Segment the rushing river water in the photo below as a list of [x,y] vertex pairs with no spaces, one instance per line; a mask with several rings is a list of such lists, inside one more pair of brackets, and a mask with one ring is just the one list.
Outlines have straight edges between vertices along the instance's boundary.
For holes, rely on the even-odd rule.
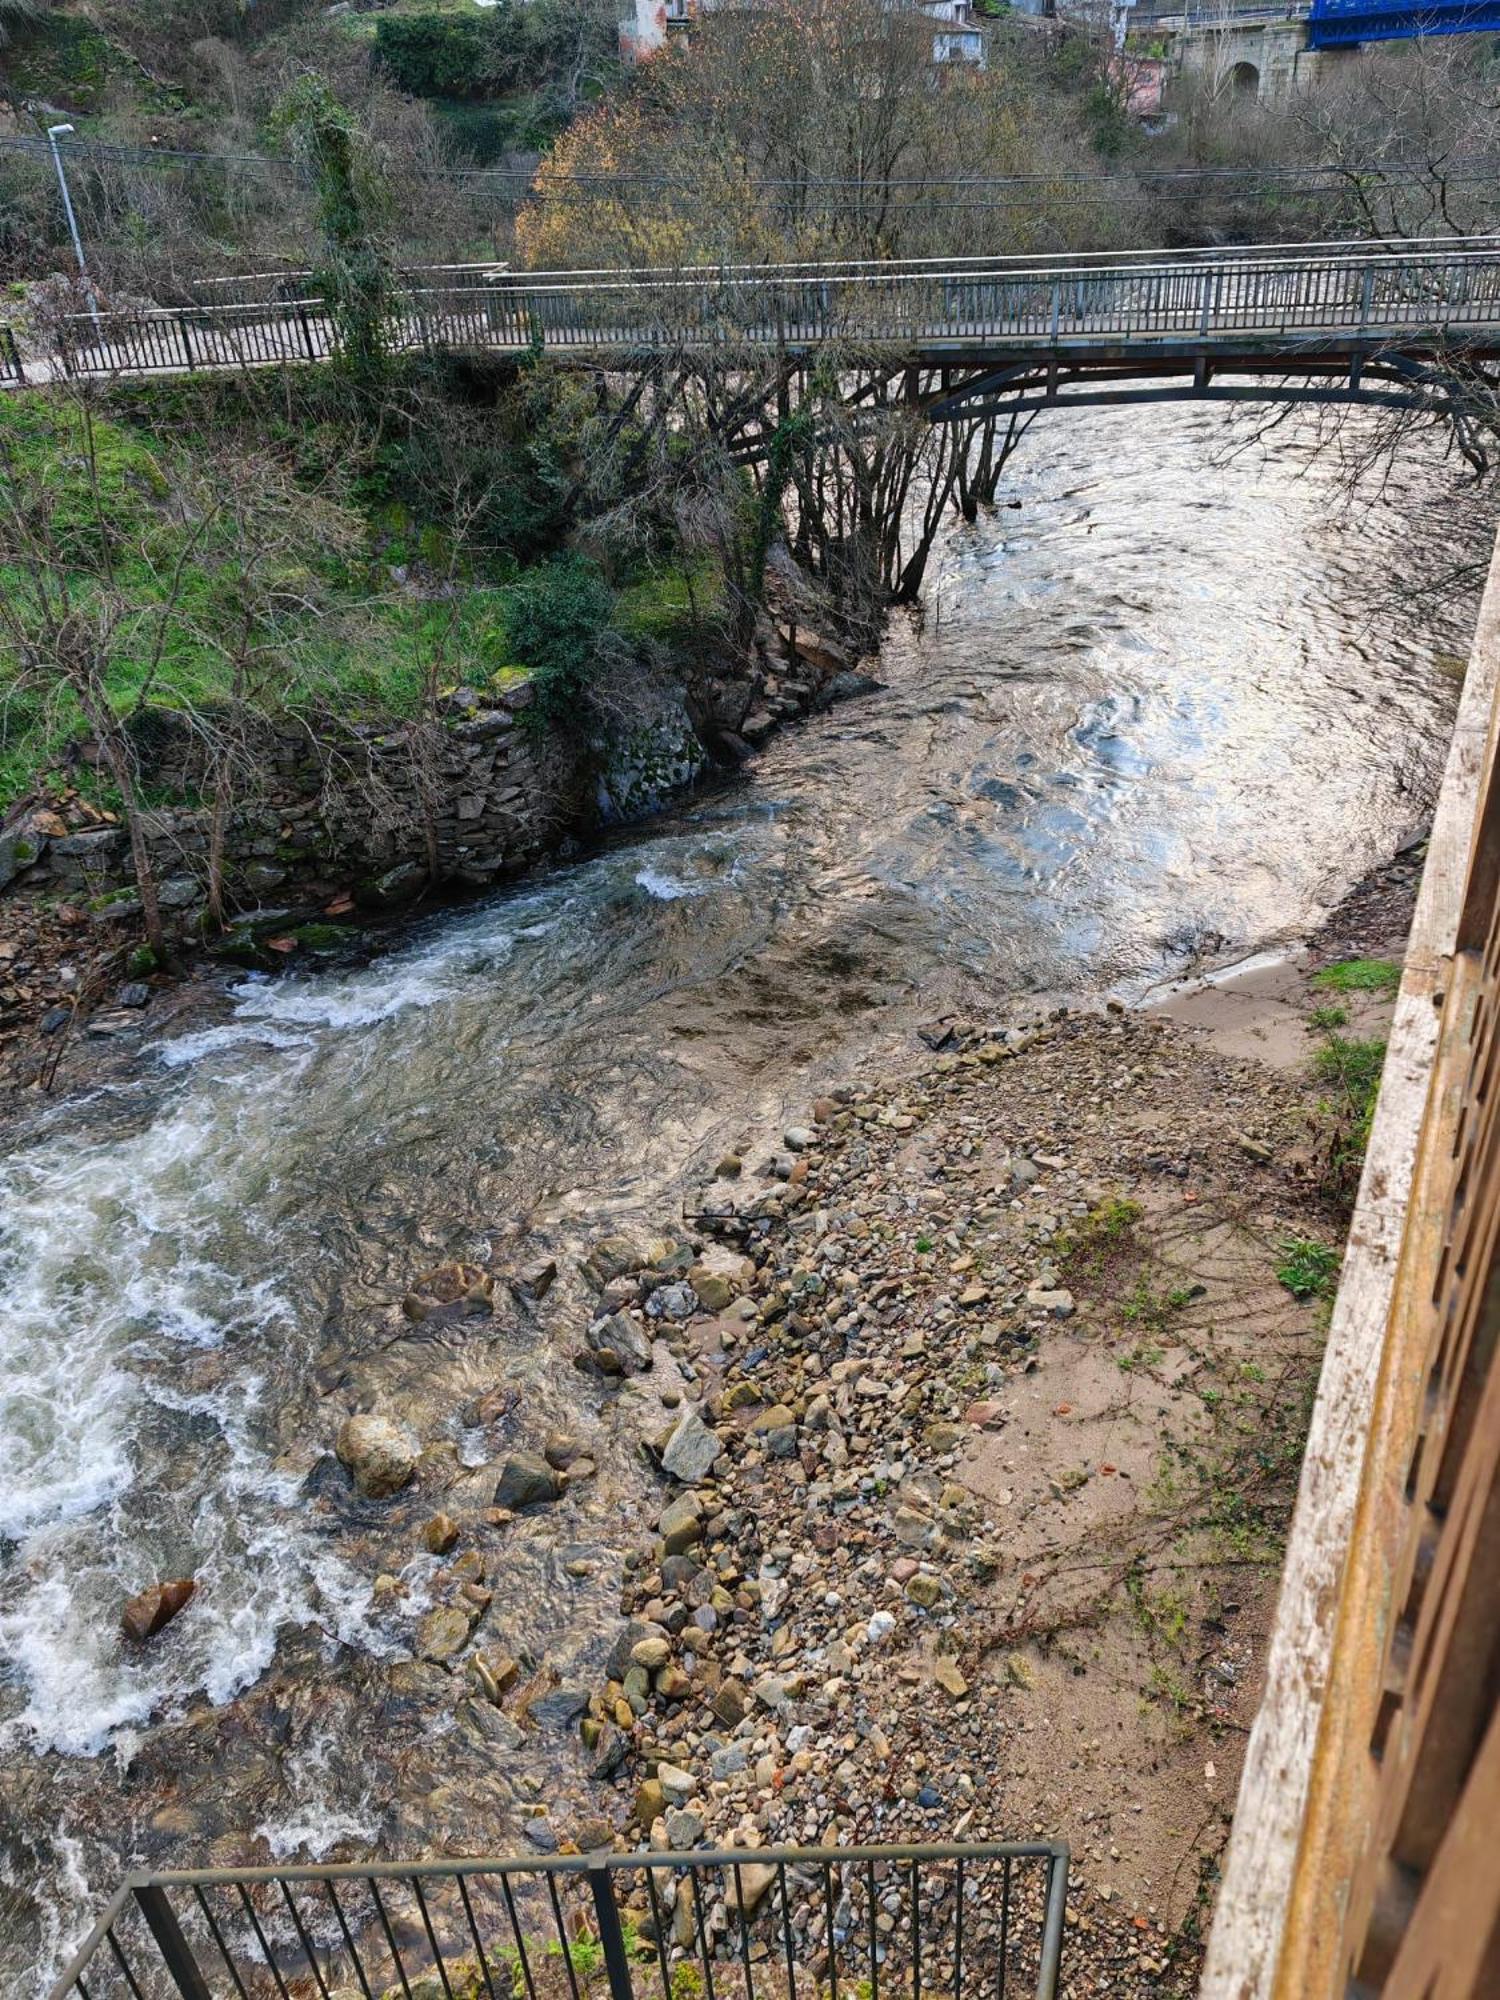
[[[612,1214],[661,1223],[714,1152],[875,1040],[957,1006],[997,1013],[1021,992],[1132,993],[1200,955],[1240,952],[1304,929],[1423,822],[1435,793],[1471,606],[1383,608],[1385,581],[1450,559],[1456,503],[1440,469],[1419,464],[1351,513],[1334,507],[1334,469],[1291,424],[1262,452],[1243,417],[1189,410],[1064,417],[1034,429],[1014,469],[1020,505],[952,535],[931,578],[926,625],[892,631],[879,690],[783,735],[748,775],[580,865],[420,926],[368,968],[241,986],[210,1025],[146,1049],[88,1099],[52,1108],[0,1166],[0,1815],[3,1984],[32,1980],[123,1864],[506,1845],[516,1801],[566,1788],[566,1734],[499,1752],[464,1734],[443,1672],[408,1662],[431,1570],[411,1523],[350,1502],[322,1456],[341,1416],[362,1393],[408,1409],[471,1504],[497,1447],[564,1424],[593,1441],[605,1471],[580,1500],[508,1530],[491,1635],[579,1680],[606,1640],[619,1587],[614,1555],[643,1505],[629,1411],[587,1388],[550,1329],[579,1330],[585,1307],[566,1276],[540,1322],[511,1309],[435,1341],[404,1327],[395,1306],[412,1275],[442,1257],[568,1245]],[[120,1600],[158,1575],[198,1576],[192,1608],[151,1647],[131,1653],[117,1638]],[[464,1405],[502,1380],[519,1391],[514,1412],[481,1434]]]

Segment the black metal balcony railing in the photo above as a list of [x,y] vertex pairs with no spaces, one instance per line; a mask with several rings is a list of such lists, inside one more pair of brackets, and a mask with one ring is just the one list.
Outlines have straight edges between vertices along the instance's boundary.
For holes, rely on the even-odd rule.
[[1042,1843],[638,1853],[129,1876],[50,1995],[52,2000],[336,2000],[918,2000],[1052,2000],[1057,1993],[1068,1869],[1067,1847]]

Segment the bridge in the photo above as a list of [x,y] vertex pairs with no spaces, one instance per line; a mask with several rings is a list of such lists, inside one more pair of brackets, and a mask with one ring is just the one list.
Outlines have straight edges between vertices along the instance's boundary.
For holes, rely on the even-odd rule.
[[[1454,372],[1500,356],[1500,235],[1415,241],[1009,258],[524,273],[479,266],[412,276],[393,297],[384,334],[391,352],[535,353],[586,366],[623,367],[648,356],[717,357],[726,366],[764,359],[799,367],[832,353],[853,373],[904,369],[907,399],[937,423],[1054,406],[1193,398],[1346,401],[1425,407],[1454,393]],[[63,322],[51,352],[25,360],[14,337],[0,327],[0,380],[13,388],[60,379],[94,380],[316,364],[338,355],[338,322],[316,290],[298,281],[286,297],[78,315]]]

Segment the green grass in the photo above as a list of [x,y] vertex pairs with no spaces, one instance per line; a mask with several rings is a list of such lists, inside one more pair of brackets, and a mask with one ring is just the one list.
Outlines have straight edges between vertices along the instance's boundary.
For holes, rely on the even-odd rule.
[[[128,714],[148,695],[153,706],[181,710],[213,708],[231,685],[222,641],[234,630],[249,579],[232,518],[200,511],[208,468],[189,443],[170,436],[160,445],[130,423],[94,418],[94,478],[79,415],[65,402],[36,396],[0,400],[0,448],[19,485],[51,495],[50,537],[68,570],[71,591],[80,607],[104,600],[106,553],[123,612],[106,673],[108,693],[118,713]],[[279,503],[287,510],[286,548],[258,581],[274,583],[279,607],[265,636],[274,646],[275,668],[258,692],[257,704],[272,713],[322,712],[362,721],[400,721],[416,712],[429,670],[444,684],[506,682],[519,672],[509,655],[503,590],[469,581],[455,600],[424,598],[398,591],[371,554],[369,525],[356,509],[306,500],[290,485]],[[0,808],[26,793],[84,732],[82,716],[68,691],[21,675],[16,659],[0,644]],[[23,570],[0,563],[0,585],[25,604],[31,587]]]
[[1326,1004],[1313,1009],[1309,1015],[1308,1022],[1310,1029],[1326,1033],[1338,1030],[1348,1024],[1349,1016],[1347,1008],[1337,1004]]
[[1057,1256],[1065,1262],[1098,1267],[1109,1253],[1129,1243],[1143,1214],[1141,1206],[1132,1200],[1110,1196],[1099,1203],[1068,1230],[1059,1233],[1055,1245]]
[[1321,988],[1342,993],[1366,992],[1387,994],[1395,992],[1400,984],[1401,968],[1398,962],[1388,960],[1357,958],[1335,963],[1323,968],[1312,976],[1312,984]]
[[1332,1298],[1336,1290],[1341,1259],[1338,1251],[1316,1240],[1304,1238],[1289,1238],[1281,1245],[1276,1273],[1279,1282],[1299,1300]]
[[713,558],[705,558],[685,569],[682,565],[664,566],[618,592],[613,623],[629,638],[663,642],[690,637],[704,625],[716,623],[725,605],[722,573]]
[[1322,1081],[1338,1085],[1347,1097],[1350,1107],[1367,1131],[1377,1097],[1385,1060],[1387,1044],[1383,1038],[1353,1039],[1331,1032],[1314,1057],[1314,1071]]

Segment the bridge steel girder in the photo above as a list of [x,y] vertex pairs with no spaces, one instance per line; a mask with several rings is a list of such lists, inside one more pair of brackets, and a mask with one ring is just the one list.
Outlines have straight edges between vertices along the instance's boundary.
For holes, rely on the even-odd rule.
[[[1413,343],[1413,351],[1400,351],[1377,341],[1350,341],[1278,351],[1193,342],[1080,347],[1067,351],[954,352],[951,348],[923,351],[907,368],[908,401],[936,424],[1043,409],[1199,400],[1339,404],[1359,403],[1390,408],[1420,408],[1462,397],[1464,386],[1453,365],[1500,360],[1500,339],[1488,338],[1445,351]],[[970,372],[959,382],[952,379],[965,364]]]

